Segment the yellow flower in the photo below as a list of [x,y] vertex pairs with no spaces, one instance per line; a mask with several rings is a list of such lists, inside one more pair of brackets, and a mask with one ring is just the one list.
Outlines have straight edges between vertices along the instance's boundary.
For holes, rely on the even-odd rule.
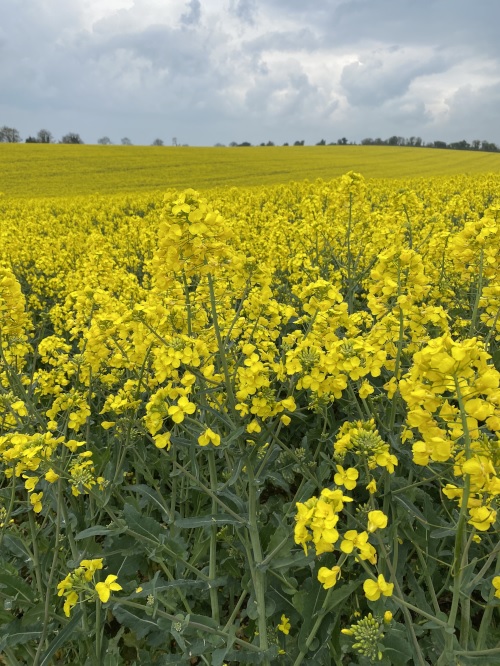
[[363,588],[366,598],[371,601],[377,601],[380,597],[382,593],[385,596],[392,596],[394,584],[386,582],[382,573],[378,577],[377,581],[370,579],[364,580]]
[[367,528],[368,532],[373,532],[377,529],[382,529],[387,526],[388,518],[383,512],[378,510],[368,512],[368,526]]
[[486,506],[482,506],[478,507],[472,508],[469,511],[471,518],[468,522],[479,531],[487,531],[494,522],[495,522],[497,513],[496,511]]
[[82,567],[86,570],[84,574],[85,580],[90,581],[93,577],[95,571],[103,569],[103,558],[97,558],[90,560],[85,559],[80,562],[80,567]]
[[25,488],[31,493],[34,489],[39,480],[39,477],[27,477],[27,479],[25,482]]
[[325,590],[334,587],[337,581],[340,576],[341,570],[339,566],[335,566],[330,569],[326,567],[320,567],[318,574],[318,580],[323,586]]
[[336,465],[337,472],[334,476],[334,481],[337,485],[341,485],[345,486],[347,490],[353,490],[356,486],[356,481],[359,476],[359,472],[354,468],[349,468],[345,470],[340,465]]
[[281,623],[277,626],[278,630],[279,630],[286,635],[288,635],[291,627],[291,625],[288,618],[283,614],[281,617]]
[[43,492],[39,492],[41,493],[32,493],[30,496],[30,503],[32,504],[33,510],[36,513],[40,513],[42,509],[42,505],[41,500],[43,496]]
[[377,488],[376,480],[372,478],[366,487],[370,494],[374,494],[376,492]]
[[45,475],[45,479],[50,483],[54,483],[60,478],[58,474],[51,468]]
[[102,603],[106,603],[109,599],[112,591],[118,591],[123,589],[122,586],[115,582],[117,579],[117,575],[108,575],[105,581],[96,584],[95,589],[98,594],[99,598]]
[[167,448],[167,450],[170,449],[171,439],[171,435],[170,431],[165,433],[156,435],[153,438],[156,447],[160,449]]
[[185,396],[183,396],[178,399],[177,405],[173,405],[168,408],[168,413],[174,422],[178,424],[184,420],[186,414],[190,415],[194,413],[196,409],[195,404],[189,401],[189,399]]
[[392,620],[393,619],[393,615],[391,611],[388,610],[384,612],[383,620],[385,624],[389,624]]
[[78,601],[78,594],[74,590],[69,592],[66,598],[63,608],[66,617],[70,616],[71,609],[75,606]]
[[209,428],[207,428],[198,438],[198,443],[202,446],[207,446],[210,442],[214,444],[214,446],[219,446],[221,440],[220,435],[216,433]]
[[366,397],[374,392],[374,388],[373,387],[369,382],[365,380],[362,384],[360,388],[358,393],[359,393],[360,398],[365,399]]
[[498,598],[500,598],[500,576],[495,576],[492,581],[493,587],[495,588],[495,592],[494,596]]

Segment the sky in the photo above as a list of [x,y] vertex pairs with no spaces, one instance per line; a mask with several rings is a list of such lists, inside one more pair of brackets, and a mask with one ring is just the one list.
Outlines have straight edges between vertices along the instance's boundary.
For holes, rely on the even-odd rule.
[[367,137],[420,136],[425,141],[487,140],[500,144],[500,0],[2,0],[0,19],[0,126],[17,127],[23,139],[45,127],[59,140],[67,132],[78,132],[85,143],[94,143],[105,135],[118,144],[126,136],[135,144],[151,144],[158,137],[165,142],[204,146],[247,141],[253,144],[270,141],[279,144],[301,140],[310,145],[323,139],[328,143],[343,137],[356,143]]

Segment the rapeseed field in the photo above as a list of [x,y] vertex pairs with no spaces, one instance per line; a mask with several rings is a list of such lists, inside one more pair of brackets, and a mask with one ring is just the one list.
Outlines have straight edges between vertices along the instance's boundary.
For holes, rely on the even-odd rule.
[[131,193],[161,191],[173,188],[179,189],[192,188],[203,190],[221,186],[261,186],[322,178],[328,181],[353,169],[367,178],[407,178],[500,172],[500,155],[494,153],[380,146],[339,146],[221,147],[205,148],[181,147],[62,145],[30,144],[0,144],[0,192],[7,196],[26,197],[39,197]]
[[[449,153],[407,149],[423,161],[397,166],[404,149],[386,149],[385,178],[377,173],[377,148],[220,149],[209,174],[198,149],[136,149],[137,165],[119,175],[116,154],[131,155],[129,147],[97,149],[111,156],[98,177],[91,147],[34,146],[35,154],[52,168],[23,186],[12,175],[0,204],[0,660],[9,665],[258,664],[373,664],[500,664],[500,520],[500,174],[457,175],[454,170],[493,170],[497,156]],[[139,180],[141,150],[159,161],[190,154],[177,173],[172,165],[148,180],[153,158]],[[86,156],[63,182],[59,172],[76,153]],[[286,184],[264,184],[284,158]],[[359,155],[361,173],[345,169],[344,150]],[[260,168],[252,181],[250,155],[258,155]],[[62,157],[51,162],[42,147]]]

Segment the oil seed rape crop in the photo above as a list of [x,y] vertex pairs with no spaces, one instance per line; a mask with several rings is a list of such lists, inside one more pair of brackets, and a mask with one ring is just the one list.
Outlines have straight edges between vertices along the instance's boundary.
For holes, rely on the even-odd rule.
[[150,664],[182,663],[323,664],[342,663],[417,664],[500,663],[498,623],[500,560],[498,507],[500,494],[500,178],[495,175],[372,182],[351,171],[339,179],[268,187],[88,198],[4,200],[0,206],[0,560],[0,651],[11,664]]

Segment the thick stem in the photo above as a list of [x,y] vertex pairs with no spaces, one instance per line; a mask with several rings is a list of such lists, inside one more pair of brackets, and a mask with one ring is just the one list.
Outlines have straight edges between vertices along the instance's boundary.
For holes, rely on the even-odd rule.
[[[248,478],[249,533],[252,550],[253,561],[255,568],[254,584],[255,590],[255,596],[257,605],[259,640],[260,648],[265,652],[268,648],[267,624],[265,600],[265,591],[266,575],[265,571],[262,567],[263,558],[259,532],[258,519],[259,508],[258,507],[258,491],[251,460],[248,460],[246,467]],[[269,659],[264,659],[263,666],[270,666]]]
[[[210,581],[214,581],[217,575],[217,524],[211,525],[210,542],[209,575]],[[214,498],[217,491],[217,474],[214,451],[209,449],[208,456],[211,489],[214,495],[212,498],[212,516],[215,516],[217,512],[217,503]],[[220,614],[218,594],[216,587],[210,582],[210,596],[212,612],[212,617],[219,625],[220,619]]]

